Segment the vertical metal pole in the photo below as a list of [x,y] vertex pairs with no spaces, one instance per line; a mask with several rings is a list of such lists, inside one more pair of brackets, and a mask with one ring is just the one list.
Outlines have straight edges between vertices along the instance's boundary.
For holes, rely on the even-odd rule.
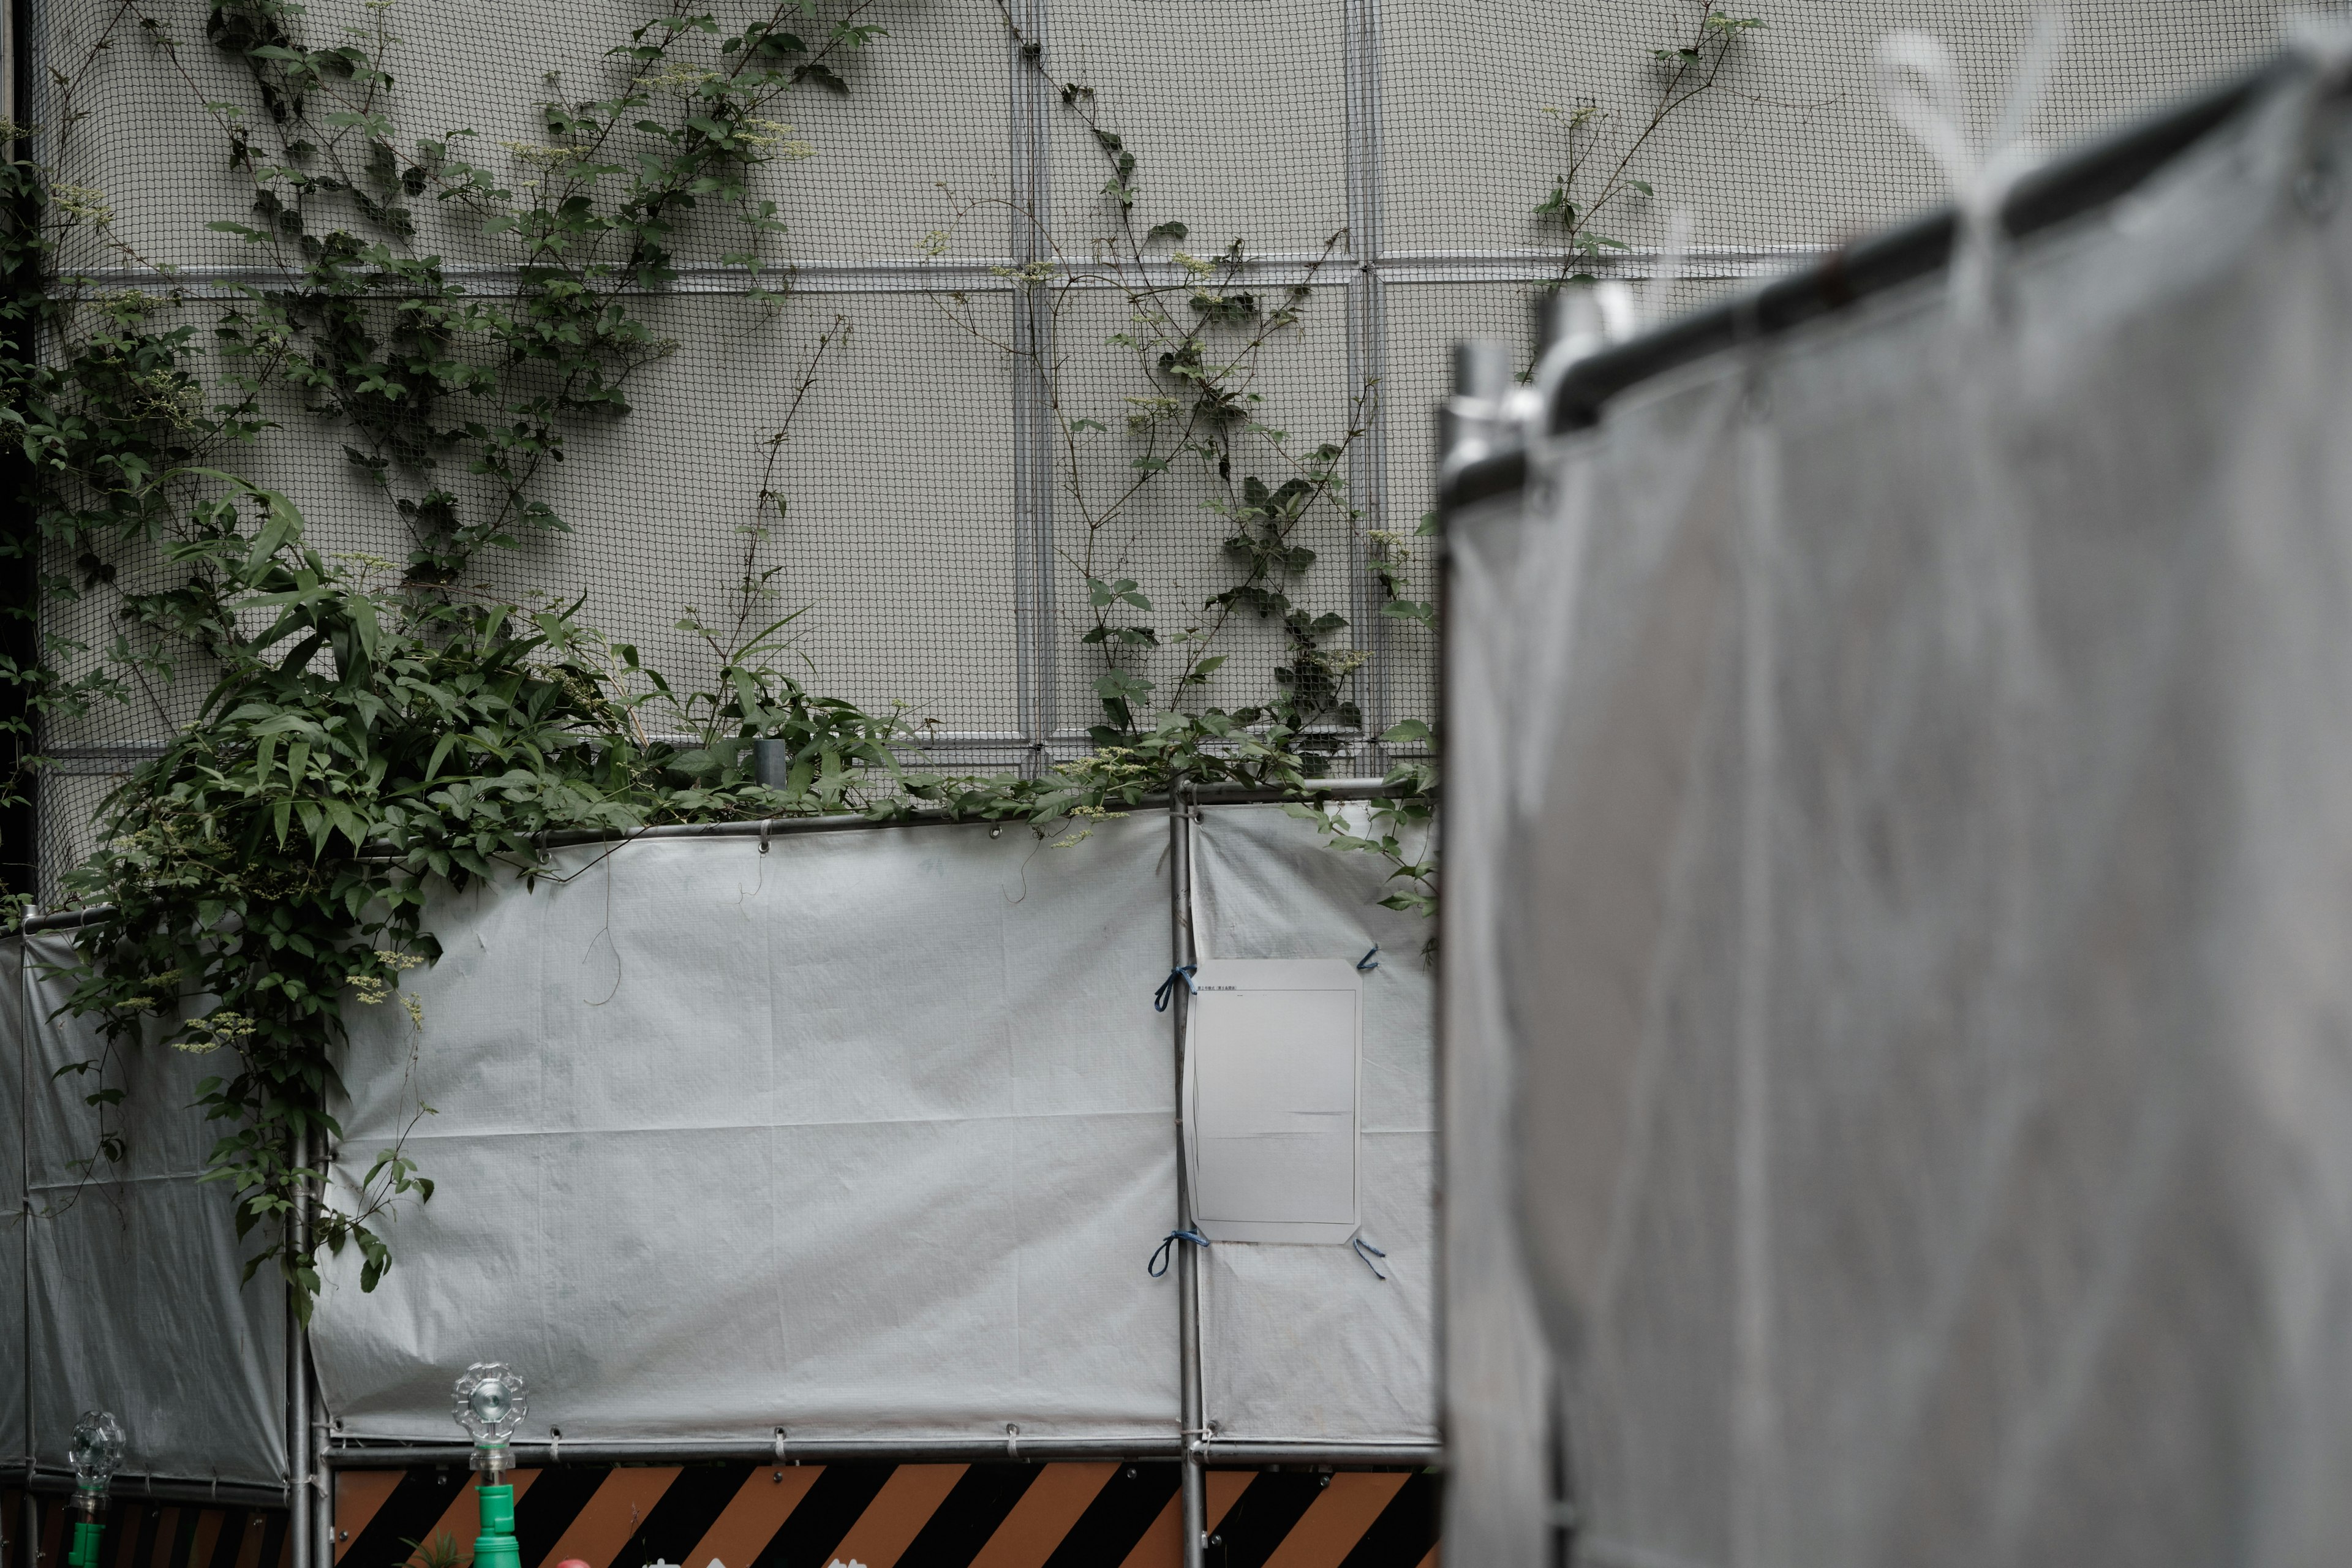
[[19,1043],[19,1078],[20,1216],[23,1396],[22,1415],[26,1468],[23,1514],[24,1539],[16,1560],[21,1568],[37,1568],[40,1548],[38,1502],[31,1490],[39,1444],[35,1426],[32,1335],[34,1296],[32,1232],[36,1210],[31,1195],[34,1169],[31,1148],[33,1026],[35,1010],[30,990],[28,937],[19,932],[15,992],[20,1016],[16,1037]]
[[[1013,609],[1016,670],[1016,725],[1031,747],[1033,763],[1040,739],[1034,721],[1037,677],[1034,667],[1034,636],[1030,542],[1029,426],[1034,416],[1033,382],[1024,353],[1028,310],[1028,286],[1015,283],[1012,297],[1013,353],[1010,398],[1013,426]],[[1007,250],[1017,267],[1026,259],[1034,244],[1034,222],[1029,213],[1031,116],[1034,74],[1024,56],[1026,5],[1018,0],[1007,11],[1013,23],[1007,37],[1009,160],[1011,196]]]
[[[1181,1477],[1181,1522],[1185,1568],[1202,1568],[1205,1545],[1205,1480],[1200,1452],[1205,1438],[1200,1326],[1201,1286],[1198,1247],[1181,1243],[1175,1247],[1180,1312],[1180,1417],[1184,1451]],[[1171,789],[1170,826],[1171,902],[1171,968],[1196,963],[1191,874],[1192,801],[1181,781]],[[1185,1060],[1191,994],[1187,985],[1171,986],[1176,1083],[1177,1228],[1193,1229],[1186,1152]]]
[[[0,647],[22,664],[38,660],[48,610],[38,586],[41,543],[37,524],[37,489],[31,468],[17,458],[0,467],[11,496],[0,511],[0,532],[26,552],[26,564],[5,597],[12,613],[8,628],[0,631]],[[40,121],[46,92],[37,68],[42,61],[41,11],[35,0],[0,0],[0,117],[14,125]],[[33,771],[16,792],[23,804],[0,814],[5,831],[22,840],[4,855],[24,879],[20,890],[40,898],[48,889],[42,862],[47,824],[56,808],[56,794]],[[27,749],[47,740],[47,727],[39,711],[26,700],[30,688],[18,687],[12,716],[30,724]],[[28,329],[20,348],[28,361],[43,357],[43,327]],[[31,159],[40,148],[12,139],[0,147],[0,156]]]
[[[1052,405],[1053,310],[1047,284],[1024,279],[1012,293],[1014,354],[1013,397],[1018,723],[1027,740],[1032,768],[1043,768],[1055,727],[1053,594],[1055,414]],[[1017,268],[1050,259],[1050,156],[1047,130],[1051,101],[1044,65],[1047,0],[1014,0],[1008,11],[1015,25],[1009,49],[1013,199],[1009,244]]]
[[[290,1568],[313,1568],[314,1553],[310,1464],[311,1447],[310,1399],[304,1327],[297,1310],[293,1285],[287,1287],[284,1362],[288,1394],[287,1425]],[[298,1259],[307,1253],[310,1233],[307,1183],[297,1177],[295,1207],[287,1221],[289,1243]],[[310,1139],[307,1129],[291,1138],[291,1157],[298,1171],[309,1165]]]
[[[1370,559],[1370,531],[1386,528],[1385,310],[1381,273],[1379,0],[1347,0],[1343,16],[1343,62],[1347,166],[1346,193],[1350,269],[1347,291],[1347,345],[1350,396],[1368,395],[1363,433],[1350,446],[1348,468],[1349,504],[1357,513],[1351,559],[1352,617],[1368,658],[1357,685],[1368,741],[1385,731],[1391,722],[1393,669],[1389,629]],[[1385,771],[1384,752],[1375,745],[1366,747],[1370,772]]]
[[329,1434],[329,1412],[319,1389],[314,1363],[310,1353],[305,1333],[305,1384],[310,1410],[312,1444],[310,1469],[313,1497],[314,1537],[318,1544],[312,1568],[330,1568],[335,1559],[335,1515],[334,1474],[325,1462]]
[[[1055,357],[1054,284],[1031,283],[1025,290],[1029,303],[1028,342],[1033,409],[1027,459],[1031,466],[1030,496],[1034,596],[1032,619],[1035,636],[1036,725],[1043,744],[1050,749],[1058,726],[1058,704],[1055,582],[1055,454],[1059,427],[1054,377]],[[1031,40],[1039,51],[1031,68],[1029,165],[1032,262],[1053,259],[1049,120],[1055,100],[1043,59],[1048,38],[1049,0],[1029,0]]]

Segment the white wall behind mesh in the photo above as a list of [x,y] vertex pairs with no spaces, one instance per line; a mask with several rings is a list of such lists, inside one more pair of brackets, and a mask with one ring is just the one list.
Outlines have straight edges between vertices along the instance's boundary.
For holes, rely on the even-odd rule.
[[[1616,165],[1654,105],[1658,48],[1688,33],[1696,1],[1325,0],[872,0],[855,19],[888,29],[846,66],[847,94],[799,88],[778,111],[815,153],[760,170],[757,191],[779,203],[791,292],[772,304],[747,299],[752,277],[717,259],[739,242],[718,220],[682,240],[683,276],[644,312],[676,349],[634,378],[630,416],[568,432],[572,458],[542,488],[572,529],[478,566],[506,587],[586,597],[586,616],[690,681],[709,662],[678,619],[802,611],[794,646],[814,687],[867,703],[908,702],[945,764],[992,767],[1083,749],[1097,707],[1085,577],[1131,575],[1152,599],[1160,637],[1212,618],[1202,601],[1234,580],[1210,500],[1248,474],[1174,473],[1113,506],[1139,448],[1127,399],[1158,390],[1108,339],[1135,310],[1133,294],[1087,277],[1123,230],[1100,149],[1059,84],[1092,87],[1091,110],[1137,155],[1135,230],[1177,219],[1186,239],[1154,242],[1144,278],[1181,321],[1191,279],[1172,256],[1244,250],[1230,280],[1268,302],[1311,276],[1298,323],[1259,358],[1249,417],[1283,431],[1293,455],[1356,431],[1342,477],[1300,534],[1318,554],[1292,597],[1352,623],[1333,640],[1370,656],[1349,680],[1364,721],[1334,766],[1378,768],[1381,726],[1433,710],[1433,643],[1418,627],[1377,616],[1365,561],[1370,530],[1410,532],[1426,505],[1427,425],[1447,341],[1470,332],[1523,338],[1529,293],[1570,270],[1655,273],[1674,210],[1688,211],[1693,251],[1643,300],[1659,316],[1940,197],[1936,174],[1877,108],[1869,64],[1877,37],[1923,27],[1951,43],[1979,115],[1999,105],[2032,10],[2023,0],[1749,0],[1734,9],[1768,24],[1743,37],[1714,88],[1668,121],[1623,167],[1655,192],[1612,207],[1604,227],[1632,248],[1570,265],[1535,211],[1561,169],[1568,115],[1595,103],[1596,167]],[[181,289],[199,318],[256,252],[207,223],[244,217],[250,197],[204,106],[252,98],[242,68],[206,43],[198,0],[37,3],[33,64],[77,83],[30,106],[45,124],[72,119],[58,176],[101,194],[124,254],[87,244],[59,258],[106,288]],[[606,54],[650,13],[621,0],[525,8],[477,0],[320,0],[301,23],[313,45],[385,18],[400,141],[474,129],[478,148],[539,142],[538,103],[610,90],[622,69]],[[2122,11],[2082,9],[2034,129],[2056,144],[2262,57],[2288,7],[2261,0],[2164,0]],[[43,859],[49,877],[80,853],[101,787],[191,710],[187,692],[162,689],[52,727],[63,763],[43,795]],[[345,466],[335,429],[291,408],[248,467],[293,493],[330,547],[400,556],[399,528]],[[419,241],[470,291],[511,289],[511,253],[421,201]],[[1273,625],[1241,616],[1205,702],[1262,701],[1283,647]],[[786,521],[751,552],[773,592],[749,610],[736,596],[761,488],[788,496]],[[98,584],[51,626],[102,649],[118,630],[109,589]],[[829,347],[772,471],[765,446],[835,324],[851,328]],[[1165,651],[1140,656],[1165,695],[1178,665]],[[1041,362],[1012,353],[1042,321],[1052,345]],[[1285,459],[1260,440],[1257,468],[1276,483]],[[768,8],[714,3],[723,26]]]

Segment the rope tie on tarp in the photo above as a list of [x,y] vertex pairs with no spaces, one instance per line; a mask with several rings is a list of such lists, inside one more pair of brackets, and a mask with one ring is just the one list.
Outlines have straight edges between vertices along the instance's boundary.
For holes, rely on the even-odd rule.
[[1374,1259],[1385,1259],[1387,1253],[1360,1235],[1351,1238],[1351,1247],[1358,1256],[1379,1279],[1387,1280],[1390,1277]]
[[1369,973],[1381,967],[1375,956],[1381,950],[1378,944],[1374,944],[1353,966],[1360,972]]
[[1181,1228],[1167,1233],[1147,1266],[1147,1274],[1155,1279],[1164,1277],[1172,1260],[1172,1247],[1181,1240],[1204,1249],[1211,1245],[1210,1240],[1195,1230]]
[[1154,1011],[1166,1012],[1171,1001],[1177,983],[1181,979],[1192,995],[1198,996],[1199,989],[1195,976],[1197,970],[1197,964],[1188,963],[1172,968],[1155,994]]

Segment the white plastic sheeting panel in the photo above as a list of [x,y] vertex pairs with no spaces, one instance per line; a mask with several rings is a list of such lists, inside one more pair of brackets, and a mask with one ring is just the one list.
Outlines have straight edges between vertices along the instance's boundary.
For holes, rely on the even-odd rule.
[[[439,1194],[388,1223],[397,1264],[373,1294],[358,1289],[354,1255],[332,1262],[310,1335],[327,1407],[345,1437],[448,1440],[447,1380],[470,1359],[507,1357],[533,1378],[530,1440],[560,1426],[568,1438],[879,1437],[1168,1436],[1178,1424],[1175,1284],[1144,1270],[1175,1214],[1172,1037],[1150,1002],[1169,953],[1167,826],[1157,814],[1104,824],[1069,849],[978,825],[841,832],[635,843],[562,851],[552,878],[444,899],[433,914],[445,957],[406,976],[424,1026],[390,1002],[354,1017],[337,1198],[402,1133]],[[1208,1266],[1210,1413],[1226,1436],[1330,1442],[1433,1439],[1429,994],[1421,922],[1374,907],[1384,868],[1272,810],[1211,808],[1197,837],[1198,927],[1209,952],[1244,958],[1332,958],[1381,942],[1387,962],[1362,976],[1362,1234],[1388,1253],[1384,1283],[1345,1247],[1219,1246]],[[279,1293],[267,1278],[242,1288],[225,1189],[193,1184],[215,1130],[188,1107],[210,1062],[151,1047],[123,1052],[132,1179],[83,1185],[69,1167],[93,1134],[77,1081],[49,1075],[97,1048],[86,1029],[42,1022],[65,994],[37,969],[68,956],[65,934],[33,938],[22,1002],[0,1017],[8,1081],[35,1088],[24,1141],[33,1174],[33,1326],[35,1432],[61,1439],[82,1404],[110,1402],[132,1431],[134,1471],[222,1481],[278,1479],[284,1431]]]
[[[1455,530],[1448,942],[1456,994],[1452,1050],[1506,1064],[1465,1134],[1509,1149],[1523,1237],[1558,1357],[1584,1561],[1646,1564],[2333,1564],[2352,1552],[2352,128],[2298,85],[2116,207],[2029,246],[1991,291],[1955,297],[1941,281],[1631,395],[1559,455],[1542,518]],[[1526,1564],[1543,1521],[1522,1515],[1482,1563]]]
[[226,1184],[194,1184],[219,1129],[191,1109],[199,1081],[221,1064],[152,1046],[113,1051],[106,1081],[126,1094],[106,1117],[127,1141],[123,1163],[97,1160],[100,1113],[83,1100],[97,1080],[58,1069],[107,1053],[95,1030],[70,1018],[50,1019],[70,989],[45,971],[71,958],[70,934],[51,931],[0,946],[11,982],[23,973],[23,1004],[6,1009],[8,1074],[29,1086],[23,1144],[29,1209],[29,1319],[21,1345],[31,1387],[20,1403],[38,1459],[58,1468],[79,1412],[101,1405],[121,1417],[129,1443],[123,1473],[203,1482],[283,1485],[285,1411],[283,1291],[271,1271],[241,1284],[242,1262],[257,1247],[236,1239]]
[[[27,1044],[31,1032],[33,999],[21,941],[0,943],[0,1125],[16,1135],[0,1142],[0,1465],[22,1466],[32,1454],[26,1423],[26,1385],[29,1362],[29,1342],[26,1332],[26,1262],[31,1242],[25,1197],[29,1163],[29,1144],[22,1138],[24,1110],[33,1068]],[[62,1435],[53,1439],[53,1447],[62,1446]]]
[[1176,1418],[1175,1295],[1142,1266],[1175,1213],[1171,1031],[1150,1003],[1169,950],[1164,823],[1150,816],[1106,825],[1075,847],[1050,847],[1020,828],[941,826],[751,838],[659,840],[562,853],[559,879],[451,900],[436,915],[444,958],[409,977],[425,1010],[421,1034],[388,1006],[354,1037],[352,1113],[339,1173],[352,1177],[427,1103],[409,1145],[441,1190],[392,1226],[396,1266],[373,1295],[357,1289],[355,1259],[333,1272],[312,1335],[327,1400],[349,1435],[447,1438],[447,1379],[471,1359],[506,1358],[533,1380],[530,1437],[558,1425],[567,1438],[900,1436],[1163,1436]]
[[1203,1256],[1205,1414],[1225,1439],[1433,1443],[1436,1438],[1433,1293],[1437,1266],[1433,1218],[1434,1116],[1431,1042],[1433,972],[1423,958],[1430,922],[1380,907],[1389,867],[1372,855],[1324,848],[1313,826],[1272,806],[1207,808],[1194,834],[1195,935],[1204,959],[1360,959],[1377,943],[1379,967],[1361,973],[1360,1236],[1386,1253],[1383,1281],[1351,1247],[1287,1244],[1213,1244]]
[[1187,1129],[1196,1226],[1209,1240],[1347,1245],[1359,1225],[1358,1119],[1361,978],[1348,960],[1203,960],[1199,963],[1186,1058]]

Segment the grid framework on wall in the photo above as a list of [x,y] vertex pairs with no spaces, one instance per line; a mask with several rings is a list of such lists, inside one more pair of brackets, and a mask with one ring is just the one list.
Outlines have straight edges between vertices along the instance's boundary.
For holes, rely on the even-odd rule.
[[[1448,341],[1469,333],[1526,340],[1528,296],[1570,272],[1629,279],[1653,318],[1683,309],[1942,197],[1943,175],[1876,108],[1874,40],[1898,27],[1933,31],[1951,46],[1966,109],[1982,125],[1996,117],[2034,9],[2021,0],[1761,0],[1725,84],[1651,137],[1637,163],[1645,195],[1612,212],[1613,248],[1570,259],[1535,212],[1564,158],[1563,128],[1586,100],[1632,124],[1697,0],[1568,5],[1389,0],[882,0],[869,14],[890,26],[846,99],[812,92],[789,110],[819,154],[784,174],[791,289],[780,305],[753,298],[754,275],[703,248],[644,310],[678,350],[646,372],[628,419],[574,437],[577,460],[550,486],[573,529],[482,568],[496,587],[585,597],[587,616],[691,679],[703,650],[675,624],[688,606],[705,615],[735,574],[761,442],[828,323],[853,324],[785,448],[793,510],[767,548],[812,684],[873,704],[907,700],[928,755],[950,769],[1027,767],[1084,751],[1096,712],[1077,552],[1098,546],[1180,620],[1223,584],[1219,521],[1181,495],[1097,526],[1070,498],[1122,460],[1115,439],[1082,452],[1066,438],[1074,407],[1115,416],[1133,384],[1088,357],[1116,323],[1118,291],[1024,276],[1024,266],[1083,254],[1108,222],[1094,152],[1056,87],[1084,79],[1145,155],[1145,201],[1189,213],[1203,250],[1235,230],[1250,243],[1232,279],[1269,290],[1308,283],[1300,331],[1266,374],[1268,419],[1325,432],[1353,418],[1349,393],[1371,388],[1345,461],[1346,497],[1311,524],[1320,560],[1299,599],[1350,621],[1361,721],[1333,761],[1339,771],[1375,771],[1389,759],[1370,737],[1434,709],[1433,638],[1381,614],[1366,549],[1371,530],[1409,536],[1428,502],[1429,424]],[[150,5],[184,40],[171,59],[134,35],[89,73],[61,176],[104,194],[140,263],[94,250],[61,258],[101,288],[173,289],[197,318],[257,274],[235,241],[204,227],[238,201],[189,106],[236,84],[211,80],[196,0]],[[595,79],[605,41],[646,7],[598,0],[551,16],[487,3],[403,4],[403,131],[479,121],[485,141],[529,135],[531,97]],[[2032,130],[2055,145],[2243,65],[2272,47],[2285,7],[2255,0],[2164,0],[2125,16],[2079,16]],[[85,848],[98,800],[194,710],[198,680],[52,726],[41,816],[47,879]],[[396,555],[402,541],[344,468],[333,435],[295,414],[260,460],[337,548]],[[47,0],[34,6],[34,77],[77,65],[119,5]],[[1247,701],[1284,656],[1277,634],[1244,621],[1214,700]],[[484,295],[515,288],[494,247],[436,230],[457,282]],[[99,647],[111,632],[108,587],[93,583],[58,628]],[[946,186],[978,205],[936,255],[924,240]],[[315,31],[366,20],[358,0],[320,0],[307,19]],[[949,324],[940,300],[967,300],[974,328]],[[1142,265],[1172,288],[1183,275],[1161,256]]]

